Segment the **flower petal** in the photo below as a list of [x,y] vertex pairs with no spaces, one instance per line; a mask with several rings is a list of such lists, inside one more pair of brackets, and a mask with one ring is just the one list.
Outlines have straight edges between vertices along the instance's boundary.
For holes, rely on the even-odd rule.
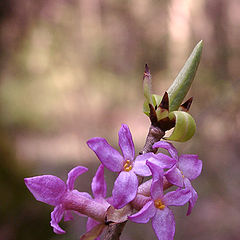
[[92,191],[95,198],[96,198],[100,197],[105,198],[107,189],[107,186],[104,177],[104,166],[101,164],[98,169],[94,177],[93,178],[91,185]]
[[167,150],[171,156],[173,158],[177,160],[178,160],[178,154],[176,148],[170,143],[166,141],[158,141],[160,142],[156,142],[153,146],[153,148],[163,148]]
[[190,190],[192,195],[189,201],[188,211],[187,212],[187,216],[191,214],[193,208],[198,198],[198,195],[194,188],[192,186],[190,181],[186,178],[184,179],[185,187]]
[[59,178],[55,176],[51,175],[41,175],[43,176],[38,176],[24,179],[26,185],[35,198],[36,200],[55,206],[59,204],[60,204],[62,197],[64,194],[66,190],[66,184]]
[[69,191],[70,189],[70,191],[74,189],[74,183],[77,177],[86,172],[87,171],[89,170],[85,167],[81,166],[78,166],[74,168],[68,173],[68,178],[66,184]]
[[123,154],[125,160],[129,160],[133,161],[135,156],[135,151],[131,133],[127,125],[123,124],[122,125],[120,129],[118,134],[119,136],[119,145]]
[[152,173],[153,179],[151,186],[151,196],[153,200],[155,200],[161,198],[162,198],[163,194],[163,169],[157,165],[149,161],[147,161],[147,164],[150,169]]
[[162,200],[163,200],[164,204],[168,206],[181,206],[188,202],[191,197],[191,193],[189,189],[177,189],[176,191],[172,191],[165,194]]
[[173,240],[175,232],[175,223],[174,216],[172,212],[169,208],[166,207],[162,210],[157,210],[155,215],[152,219],[152,225],[153,229],[159,240]]
[[117,178],[114,184],[114,187],[112,192],[113,198],[113,206],[118,209],[119,209],[123,207],[134,199],[137,193],[138,181],[137,177],[133,171],[132,170],[128,172],[124,171],[122,171]]
[[151,174],[151,172],[149,168],[146,164],[147,159],[148,160],[155,159],[153,153],[147,153],[137,156],[134,162],[133,169],[133,171],[137,174],[141,176],[150,176]]
[[142,208],[142,209],[133,215],[128,217],[131,221],[138,223],[147,223],[155,214],[157,210],[154,205],[154,202],[152,201],[148,201]]
[[85,198],[92,199],[92,197],[89,193],[85,192],[79,192],[79,191],[75,189],[71,191],[74,192],[74,193],[79,195],[80,196],[87,197]]
[[89,140],[88,139],[87,143],[90,148],[94,151],[99,159],[105,167],[114,172],[119,172],[121,171],[123,167],[124,159],[118,151],[116,150],[111,146],[108,143],[105,139],[101,138],[93,138]]
[[196,178],[200,175],[202,168],[202,161],[200,160],[199,159],[197,155],[191,155],[185,154],[187,155],[181,155],[179,159],[179,169],[183,172],[184,176],[192,180]]
[[98,197],[94,199],[96,202],[101,203],[102,206],[107,209],[111,204],[107,201],[109,200],[102,197]]
[[64,212],[64,210],[61,204],[59,205],[57,205],[54,209],[52,213],[51,211],[51,221],[50,223],[53,228],[53,231],[57,234],[64,234],[65,232],[58,224],[61,220],[63,216]]
[[166,177],[168,181],[174,185],[181,187],[183,187],[184,183],[183,185],[183,176],[180,170],[175,166],[169,170],[165,173],[165,177]]
[[148,161],[150,161],[154,163],[164,169],[167,168],[171,168],[175,163],[176,165],[176,161],[175,159],[168,156],[164,154],[160,153],[156,154],[155,153],[153,158]]
[[107,202],[111,205],[113,205],[113,197],[111,197],[113,196],[106,198]]

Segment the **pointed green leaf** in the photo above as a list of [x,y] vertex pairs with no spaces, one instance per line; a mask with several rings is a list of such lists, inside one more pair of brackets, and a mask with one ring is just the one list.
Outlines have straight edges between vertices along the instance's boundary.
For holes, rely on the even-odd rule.
[[189,141],[187,140],[191,139],[195,132],[196,128],[196,124],[194,120],[190,114],[186,112],[180,111],[174,111],[169,114],[169,118],[172,120],[173,119],[175,119],[175,125],[174,130],[170,136],[169,137],[165,137],[164,139],[169,140],[181,142]]
[[[152,103],[154,107],[157,106],[159,106],[161,102],[162,98],[162,96],[154,94],[151,95],[152,101]],[[150,113],[149,105],[149,102],[147,99],[144,101],[143,107],[143,111],[148,117]]]
[[160,104],[162,100],[162,96],[154,94],[152,94],[152,99],[154,106],[157,106],[157,108]]
[[149,105],[149,101],[147,100],[145,100],[143,106],[143,111],[149,118],[150,110]]
[[192,52],[188,59],[176,78],[173,83],[167,91],[169,95],[170,103],[170,107],[169,111],[175,111],[178,109],[187,93],[188,92],[193,80],[197,70],[200,60],[203,44],[202,39],[195,47]]

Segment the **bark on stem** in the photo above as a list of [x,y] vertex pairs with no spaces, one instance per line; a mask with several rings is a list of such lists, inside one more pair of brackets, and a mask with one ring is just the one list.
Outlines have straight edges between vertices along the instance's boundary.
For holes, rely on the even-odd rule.
[[[157,150],[158,149],[153,149],[152,147],[154,143],[159,141],[165,134],[165,131],[161,130],[159,127],[151,125],[146,139],[145,144],[142,151],[138,154],[143,154],[149,152],[154,152],[154,154]],[[104,237],[104,240],[119,240],[121,234],[127,221],[126,221],[122,223],[112,223],[108,225],[107,230]]]
[[154,143],[158,142],[165,134],[165,131],[162,130],[158,127],[151,125],[149,129],[149,130],[142,152],[139,153],[142,154],[149,152],[153,152],[156,153],[157,149],[153,149],[152,147]]

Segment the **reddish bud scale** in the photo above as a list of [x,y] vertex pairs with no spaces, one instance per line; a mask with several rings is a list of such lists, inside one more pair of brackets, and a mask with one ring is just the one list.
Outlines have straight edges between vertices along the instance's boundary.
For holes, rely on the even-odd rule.
[[183,111],[184,111],[188,112],[192,103],[193,99],[193,97],[190,98],[180,106],[180,110]]

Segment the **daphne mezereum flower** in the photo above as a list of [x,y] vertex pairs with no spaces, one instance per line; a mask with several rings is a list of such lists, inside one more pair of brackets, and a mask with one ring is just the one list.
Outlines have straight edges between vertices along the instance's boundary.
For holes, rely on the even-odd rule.
[[138,183],[137,175],[144,176],[150,176],[151,172],[146,164],[146,160],[151,159],[158,161],[162,168],[169,168],[175,164],[175,160],[163,154],[162,153],[162,158],[158,157],[158,158],[152,153],[147,153],[140,155],[135,158],[135,151],[131,133],[127,125],[123,124],[122,125],[119,131],[119,145],[122,152],[122,155],[115,149],[103,138],[93,138],[87,141],[88,146],[94,151],[99,159],[105,167],[114,172],[118,172],[120,173],[115,182],[114,187],[112,192],[113,200],[113,206],[118,209],[121,208],[134,199],[137,193]]
[[68,174],[68,178],[66,183],[59,178],[55,176],[51,175],[45,175],[27,178],[24,179],[26,185],[35,198],[37,200],[56,207],[51,214],[51,221],[50,223],[53,228],[54,232],[58,234],[66,233],[58,224],[64,216],[65,221],[72,219],[72,216],[70,210],[76,211],[82,214],[87,215],[93,217],[100,222],[104,220],[106,209],[103,205],[92,200],[90,195],[87,193],[77,191],[74,187],[74,183],[77,177],[87,171],[89,169],[79,166],[72,169]]
[[[104,177],[104,166],[101,164],[96,172],[95,176],[93,178],[91,185],[92,191],[94,198],[94,200],[100,203],[106,207],[106,210],[110,205],[105,198],[106,198],[107,186]],[[89,235],[91,234],[92,237],[97,237],[95,240],[100,240],[100,238],[98,237],[97,236],[101,234],[102,231],[106,225],[103,223],[101,223],[90,217],[89,217],[87,221],[87,232],[89,232],[88,236]]]
[[198,157],[197,155],[185,154],[184,154],[179,157],[176,149],[171,143],[164,141],[159,141],[153,145],[153,148],[162,148],[167,149],[172,158],[176,160],[176,164],[170,169],[165,173],[165,176],[169,182],[177,186],[181,187],[185,187],[189,189],[191,191],[192,195],[191,200],[190,198],[187,214],[188,215],[190,214],[196,202],[198,197],[197,193],[193,187],[192,186],[190,181],[195,179],[200,175],[202,168],[202,162]]
[[137,223],[147,223],[151,218],[152,224],[153,229],[159,240],[171,240],[174,238],[175,228],[175,223],[174,216],[172,212],[167,206],[179,206],[183,205],[188,202],[191,196],[190,190],[186,189],[178,189],[174,191],[169,192],[164,195],[163,190],[163,177],[164,173],[162,168],[147,160],[147,164],[152,171],[153,179],[151,187],[151,200],[146,203],[140,211],[133,215],[129,217],[130,220]]

